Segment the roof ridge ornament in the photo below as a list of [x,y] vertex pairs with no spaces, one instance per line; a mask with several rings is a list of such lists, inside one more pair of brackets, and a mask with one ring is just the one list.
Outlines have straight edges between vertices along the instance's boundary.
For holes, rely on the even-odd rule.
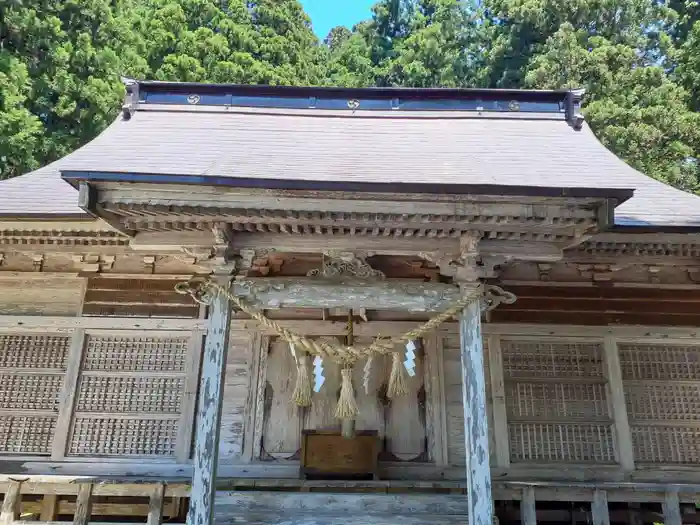
[[126,89],[124,104],[122,106],[122,116],[124,120],[130,120],[134,112],[137,110],[139,102],[139,83],[137,80],[127,77],[122,76],[121,80]]
[[585,119],[583,115],[580,111],[581,109],[581,102],[585,94],[585,88],[577,88],[575,89],[571,89],[567,92],[565,109],[566,113],[566,119],[569,124],[575,131],[579,131],[582,129]]

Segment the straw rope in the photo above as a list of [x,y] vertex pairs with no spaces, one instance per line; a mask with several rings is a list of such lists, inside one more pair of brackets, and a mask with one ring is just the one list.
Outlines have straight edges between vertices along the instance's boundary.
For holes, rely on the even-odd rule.
[[178,293],[189,295],[197,302],[201,304],[209,304],[207,299],[221,294],[225,296],[242,311],[247,314],[261,325],[283,338],[286,342],[311,355],[332,359],[342,364],[351,365],[363,358],[375,355],[387,355],[395,352],[394,347],[416,340],[427,334],[432,332],[445,322],[459,314],[464,308],[474,301],[479,299],[481,292],[480,288],[461,298],[447,309],[414,329],[399,336],[384,338],[378,337],[369,346],[357,347],[353,345],[342,345],[327,341],[322,341],[311,339],[286,328],[268,317],[262,312],[239,297],[232,294],[225,288],[209,279],[199,278],[194,278],[184,283],[179,283],[174,287]]

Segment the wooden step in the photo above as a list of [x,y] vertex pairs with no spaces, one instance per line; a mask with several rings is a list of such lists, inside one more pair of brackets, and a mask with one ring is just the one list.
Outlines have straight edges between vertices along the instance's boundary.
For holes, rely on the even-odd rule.
[[449,525],[466,522],[468,504],[465,495],[433,494],[318,493],[259,491],[232,492],[218,491],[215,500],[215,521],[217,525],[232,524],[261,525]]
[[291,515],[258,514],[230,516],[225,518],[217,515],[215,519],[215,525],[322,525],[459,525],[467,524],[467,515],[439,516],[432,516],[428,515],[418,516],[397,515],[393,516],[364,515],[342,516],[328,516],[309,513],[303,515]]

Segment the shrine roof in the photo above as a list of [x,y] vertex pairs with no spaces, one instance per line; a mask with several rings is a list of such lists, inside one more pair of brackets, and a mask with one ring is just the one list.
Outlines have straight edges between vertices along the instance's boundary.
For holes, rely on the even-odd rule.
[[372,88],[359,89],[216,85],[157,82],[129,82],[126,103],[117,119],[97,138],[59,161],[30,173],[0,183],[0,216],[68,216],[82,214],[74,187],[79,180],[221,185],[252,188],[483,194],[538,196],[605,197],[621,203],[615,210],[615,225],[625,227],[700,227],[700,197],[670,187],[631,168],[602,145],[579,115],[580,91],[537,91],[513,90]]

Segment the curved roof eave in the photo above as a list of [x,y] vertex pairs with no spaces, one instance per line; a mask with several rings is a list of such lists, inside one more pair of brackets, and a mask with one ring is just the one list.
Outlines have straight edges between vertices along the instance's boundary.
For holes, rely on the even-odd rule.
[[53,163],[26,174],[9,179],[0,181],[0,217],[22,219],[41,218],[49,220],[68,219],[87,219],[91,217],[78,206],[78,192],[61,178],[59,166],[62,159]]

